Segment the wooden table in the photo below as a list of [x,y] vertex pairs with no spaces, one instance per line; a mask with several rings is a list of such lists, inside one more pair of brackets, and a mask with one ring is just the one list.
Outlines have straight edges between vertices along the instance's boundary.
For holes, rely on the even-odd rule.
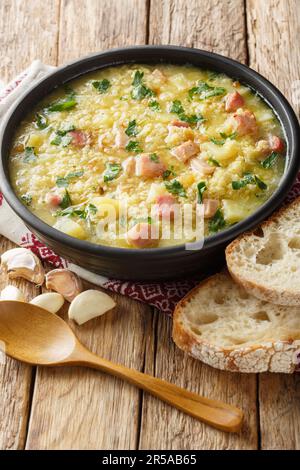
[[[204,395],[225,400],[243,408],[245,412],[245,424],[241,434],[232,435],[217,431],[188,417],[131,386],[111,377],[90,370],[33,368],[8,359],[5,365],[0,365],[0,448],[5,449],[266,449],[300,449],[300,376],[292,376],[265,374],[257,375],[242,375],[218,371],[189,358],[174,346],[171,339],[171,320],[147,306],[117,295],[118,307],[116,311],[76,329],[77,334],[85,344],[100,355],[165,379]],[[27,66],[33,59],[38,58],[46,63],[57,65],[89,53],[112,47],[136,44],[175,44],[197,47],[221,53],[248,64],[266,76],[280,88],[299,112],[300,84],[295,82],[300,77],[300,0],[48,0],[0,0],[0,35],[1,79],[7,81]],[[30,298],[39,292],[35,287],[23,280],[15,283],[20,286]],[[0,253],[14,245],[1,237]],[[7,280],[2,274],[0,288],[4,286]]]

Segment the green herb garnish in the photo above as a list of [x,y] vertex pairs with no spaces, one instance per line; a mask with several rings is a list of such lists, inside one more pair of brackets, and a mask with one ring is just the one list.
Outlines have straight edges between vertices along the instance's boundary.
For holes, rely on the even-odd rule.
[[150,100],[152,101],[149,101],[148,106],[149,107],[153,110],[158,111],[160,110],[160,103],[159,105],[158,101],[154,100]]
[[56,217],[61,216],[74,217],[76,216],[84,220],[89,219],[91,215],[97,213],[97,208],[96,206],[92,204],[88,204],[86,207],[82,207],[82,205],[72,206],[70,206],[61,211],[57,211],[55,215]]
[[106,92],[109,88],[111,85],[110,81],[106,79],[104,79],[100,81],[94,81],[92,82],[92,86],[100,93],[102,94]]
[[183,197],[187,197],[186,194],[186,192],[184,188],[180,182],[177,180],[175,179],[169,182],[166,181],[165,184],[166,189],[172,194],[174,194]]
[[226,93],[226,89],[222,87],[213,87],[204,82],[199,81],[201,82],[198,82],[198,86],[191,88],[188,93],[190,98],[194,98],[194,95],[198,95],[201,100],[210,98],[216,96],[222,95]]
[[49,106],[45,109],[49,112],[58,112],[67,111],[73,108],[77,105],[77,101],[75,99],[66,97],[68,98],[58,100]]
[[277,160],[280,156],[280,154],[276,152],[272,152],[267,158],[260,163],[263,168],[267,169],[271,168],[275,164]]
[[217,160],[210,156],[208,159],[208,163],[212,165],[212,166],[221,167],[220,163]]
[[173,113],[178,114],[182,114],[184,113],[184,109],[181,103],[182,102],[178,100],[174,100],[170,109],[170,112]]
[[62,187],[66,188],[72,180],[82,176],[84,173],[83,169],[78,171],[70,172],[70,173],[65,176],[67,177],[58,177],[56,181],[56,186],[58,187]]
[[138,141],[129,141],[125,148],[126,150],[130,152],[133,152],[137,153],[142,152],[142,149]]
[[25,194],[21,196],[21,200],[28,206],[30,206],[32,202],[32,196],[29,194]]
[[236,138],[237,134],[236,132],[230,133],[232,134],[227,134],[223,132],[220,132],[220,137],[221,135],[222,139],[212,138],[209,140],[212,142],[216,145],[224,145],[227,139],[228,139],[232,140]]
[[70,134],[69,136],[68,133],[75,130],[75,126],[73,124],[69,123],[65,123],[61,128],[56,131],[55,136],[51,141],[50,144],[53,145],[62,145],[62,147],[66,147],[67,146],[72,142],[73,138]]
[[225,139],[222,139],[210,138],[210,141],[216,145],[221,146],[225,144]]
[[214,233],[215,233],[224,228],[226,224],[223,214],[222,210],[219,208],[214,215],[209,221],[209,225],[208,223],[209,228],[209,232]]
[[134,78],[132,83],[133,89],[131,93],[131,97],[136,100],[140,100],[145,98],[147,97],[154,96],[155,94],[151,89],[144,85],[143,81],[144,73],[145,72],[136,71],[134,75]]
[[48,121],[47,117],[42,114],[38,113],[37,113],[35,117],[36,118],[35,122],[35,126],[39,129],[42,130],[48,127]]
[[159,163],[159,158],[157,154],[156,153],[152,153],[154,154],[151,154],[149,158],[150,158],[150,160],[156,163]]
[[176,177],[176,172],[175,174],[174,168],[172,165],[170,168],[164,171],[162,176],[164,180],[168,179],[171,175],[174,177]]
[[238,190],[243,188],[249,184],[253,184],[257,186],[258,188],[262,190],[266,190],[267,189],[267,185],[255,175],[253,175],[250,173],[245,173],[243,179],[235,181],[232,181],[232,187],[234,190]]
[[203,195],[205,191],[207,188],[206,183],[204,181],[197,183],[198,199],[198,204],[202,204],[203,202]]
[[106,166],[106,170],[105,170],[103,178],[104,182],[107,182],[112,180],[118,177],[121,170],[121,165],[118,163],[107,163]]
[[177,114],[180,120],[188,123],[192,125],[197,123],[200,122],[204,122],[205,120],[203,116],[201,114],[197,115],[196,114],[188,115],[186,114],[182,105],[181,101],[177,100],[174,100],[170,109],[170,112],[173,113]]
[[29,163],[35,161],[36,161],[37,157],[35,153],[35,148],[33,147],[25,147],[24,157],[23,160],[25,163]]
[[72,203],[71,198],[69,193],[66,188],[65,191],[65,193],[62,200],[60,204],[60,207],[63,209],[65,209],[72,205]]
[[137,127],[136,120],[131,120],[133,121],[130,121],[126,130],[125,131],[126,135],[129,136],[136,136],[138,132],[137,129]]

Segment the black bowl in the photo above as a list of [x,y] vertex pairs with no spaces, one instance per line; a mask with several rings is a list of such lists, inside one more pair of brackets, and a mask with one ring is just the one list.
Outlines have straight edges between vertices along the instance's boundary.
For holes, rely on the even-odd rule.
[[[89,270],[114,278],[133,280],[164,280],[179,277],[186,277],[197,271],[203,271],[222,260],[226,244],[243,232],[252,228],[272,213],[281,203],[292,185],[299,169],[299,126],[298,121],[290,105],[277,88],[259,74],[246,66],[220,55],[196,49],[173,46],[138,46],[111,50],[93,55],[59,68],[31,88],[14,106],[6,120],[1,133],[1,163],[0,168],[1,188],[6,200],[15,212],[38,238],[60,255]],[[31,213],[18,199],[11,185],[8,166],[9,151],[16,127],[25,116],[36,104],[56,87],[85,73],[110,66],[128,63],[160,63],[187,64],[222,72],[251,87],[274,109],[284,129],[287,142],[287,154],[285,171],[277,189],[266,203],[246,219],[223,231],[206,238],[202,250],[186,250],[185,245],[163,248],[138,250],[100,246],[68,236],[46,224]]]

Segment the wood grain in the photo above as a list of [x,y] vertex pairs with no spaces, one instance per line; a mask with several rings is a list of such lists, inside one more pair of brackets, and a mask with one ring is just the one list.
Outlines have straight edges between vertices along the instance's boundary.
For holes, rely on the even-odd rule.
[[[94,371],[75,369],[39,369],[37,373],[27,445],[26,449],[135,449],[140,416],[139,406],[141,394],[137,389],[121,381]],[[146,37],[146,2],[138,0],[128,0],[122,1],[62,0],[60,14],[59,59],[60,63],[92,52],[111,47],[144,42]],[[145,341],[144,332],[147,324],[151,319],[151,311],[149,307],[119,296],[117,310],[108,315],[77,328],[76,332],[84,344],[101,356],[137,369],[143,370]]]
[[156,44],[173,44],[201,48],[229,56],[246,63],[247,53],[245,38],[245,29],[244,4],[243,0],[191,0],[187,1],[177,0],[152,0],[150,5],[150,15],[149,42]]
[[10,80],[27,67],[35,59],[39,59],[45,63],[55,65],[57,56],[58,26],[59,0],[52,0],[46,4],[44,0],[1,0],[0,5],[0,22],[1,40],[0,44],[1,60],[0,79],[6,81]]
[[[0,449],[23,449],[25,441],[28,419],[30,400],[30,390],[32,382],[33,369],[29,366],[17,362],[7,357],[0,364],[0,393],[1,397],[0,404]],[[0,272],[0,292],[8,283],[15,285],[21,289],[29,300],[39,293],[39,289],[23,280],[8,280],[7,276]],[[0,255],[7,250],[15,247],[15,245],[4,238],[0,236]]]
[[127,45],[144,44],[146,40],[147,22],[147,5],[146,0],[103,0],[99,1],[95,0],[61,0],[61,7],[60,29],[59,50],[59,62],[63,63],[72,59],[76,59],[90,53],[99,51],[114,47],[122,47]]
[[[158,314],[157,327],[153,326],[150,337],[156,335],[155,344],[147,348],[146,365],[145,371],[211,398],[217,397],[242,408],[246,414],[244,429],[240,435],[228,435],[214,430],[183,415],[151,397],[145,395],[143,400],[140,448],[165,449],[253,449],[257,447],[256,399],[256,376],[227,374],[213,369],[190,358],[175,347],[171,338],[171,320]],[[165,1],[151,1],[149,38],[149,42],[179,44],[207,49],[224,54],[245,62],[247,58],[245,35],[244,6],[242,1],[211,1],[205,2],[194,0],[187,2],[164,0]]]
[[[262,2],[258,0],[248,0],[247,4],[250,66],[262,73],[281,89],[294,106],[299,116],[300,106],[300,50],[299,46],[300,30],[300,2],[296,0],[266,0]],[[300,449],[299,427],[300,419],[300,381],[298,375],[289,376],[269,374],[259,376],[259,391],[261,438],[261,445],[263,449]]]

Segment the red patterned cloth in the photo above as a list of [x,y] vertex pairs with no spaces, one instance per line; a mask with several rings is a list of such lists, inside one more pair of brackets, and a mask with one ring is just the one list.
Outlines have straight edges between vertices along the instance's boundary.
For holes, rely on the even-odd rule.
[[[19,245],[30,249],[43,260],[48,262],[56,268],[63,267],[67,267],[78,274],[84,279],[104,288],[146,303],[168,314],[172,313],[177,302],[192,288],[201,280],[199,276],[197,279],[157,283],[149,283],[127,282],[111,279],[89,272],[76,265],[69,263],[40,242],[27,228],[8,206],[0,191],[0,233]],[[30,67],[0,92],[0,118],[3,118],[11,106],[20,95],[25,92],[30,85],[44,76],[52,72],[54,67],[47,66],[38,61],[34,61]],[[300,195],[300,174],[298,177],[286,200],[289,201]]]

